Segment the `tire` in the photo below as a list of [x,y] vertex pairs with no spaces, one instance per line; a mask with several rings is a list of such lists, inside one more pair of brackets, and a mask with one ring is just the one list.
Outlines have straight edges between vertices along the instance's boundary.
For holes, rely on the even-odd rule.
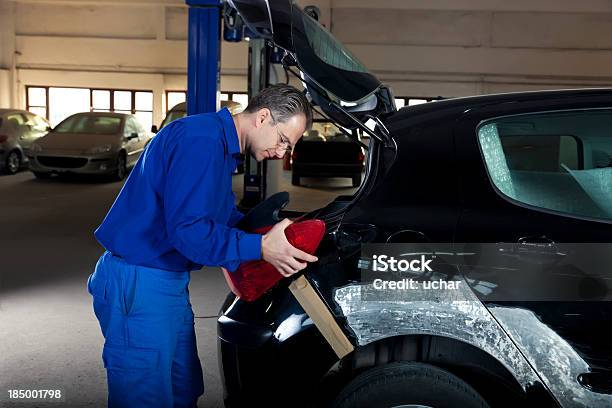
[[18,150],[11,150],[6,157],[4,165],[4,173],[12,175],[17,173],[21,167],[21,155]]
[[121,152],[120,152],[117,158],[117,169],[116,169],[114,174],[113,175],[113,180],[117,181],[121,181],[126,177],[127,173],[127,164],[126,157],[125,153]]
[[403,362],[390,364],[370,369],[353,379],[340,393],[332,404],[332,408],[347,408],[368,407],[387,408],[412,405],[436,408],[488,408],[489,406],[481,396],[469,385],[459,378],[449,372],[427,364],[411,362]]
[[358,187],[360,186],[362,177],[361,178],[361,173],[360,173],[353,175],[352,180],[352,186],[354,187]]
[[292,172],[292,185],[297,186],[301,185],[300,184],[300,178],[299,174],[298,174],[294,172],[296,171]]
[[33,171],[33,173],[36,178],[43,179],[47,179],[51,178],[52,174],[53,173],[47,172],[41,172]]

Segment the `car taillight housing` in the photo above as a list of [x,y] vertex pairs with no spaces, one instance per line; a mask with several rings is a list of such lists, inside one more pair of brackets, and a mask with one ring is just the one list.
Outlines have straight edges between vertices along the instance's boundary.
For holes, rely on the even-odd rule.
[[360,151],[358,154],[358,160],[359,162],[363,162],[365,158],[364,153]]
[[7,139],[8,141],[8,136],[6,135],[0,135],[0,143],[4,143]]
[[295,161],[297,157],[297,155],[295,151],[296,150],[294,150],[291,155],[292,162],[293,161]]
[[[227,282],[233,293],[240,298],[247,301],[254,301],[271,288],[283,277],[274,266],[263,260],[243,262],[236,271],[232,273],[222,268]],[[317,219],[309,220],[291,223],[285,230],[285,235],[290,243],[295,247],[310,254],[314,254],[320,243],[325,233],[325,223]],[[257,233],[264,234],[268,232],[273,226],[268,226],[252,231]]]

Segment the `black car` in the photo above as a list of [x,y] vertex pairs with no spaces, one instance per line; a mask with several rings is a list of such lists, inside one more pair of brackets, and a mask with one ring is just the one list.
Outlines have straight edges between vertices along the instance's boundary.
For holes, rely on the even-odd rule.
[[[343,133],[332,123],[326,120],[316,119],[313,124],[313,129],[299,140],[294,147],[291,154],[292,185],[300,185],[300,177],[315,177],[320,178],[339,177],[350,178],[353,187],[358,187],[361,183],[364,166],[364,153],[363,148],[347,135]],[[355,138],[359,140],[359,134],[355,132]]]
[[[259,20],[250,14],[257,3],[234,0],[233,4],[251,28],[287,50],[286,63],[301,70],[313,101],[341,126],[364,129],[365,120],[375,118],[377,126],[371,134],[365,179],[355,195],[339,197],[325,207],[302,215],[326,221],[327,232],[317,251],[318,262],[309,265],[303,273],[332,314],[337,325],[355,348],[350,353],[339,357],[291,293],[287,278],[252,303],[228,296],[218,321],[218,343],[226,406],[441,407],[557,406],[568,407],[612,407],[612,306],[610,293],[612,252],[612,89],[595,89],[531,92],[452,99],[396,110],[388,108],[388,90],[369,74],[317,23],[288,1],[271,2],[270,19]],[[371,291],[372,250],[402,251],[398,256],[430,256],[434,261],[431,271],[414,272],[421,287],[443,281],[461,283],[461,290],[400,292],[389,287]],[[350,108],[333,101],[338,99],[354,103]]]

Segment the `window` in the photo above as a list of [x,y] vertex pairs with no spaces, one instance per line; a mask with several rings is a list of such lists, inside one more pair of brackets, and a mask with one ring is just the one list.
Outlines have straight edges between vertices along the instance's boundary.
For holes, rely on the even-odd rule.
[[480,147],[490,179],[500,193],[522,204],[580,217],[612,220],[612,110],[567,111],[513,116],[491,120],[480,125],[477,132]]
[[111,112],[111,90],[101,90],[95,89],[97,90],[92,90],[92,111],[97,112]]
[[186,91],[166,91],[166,113],[178,104],[181,103],[186,102]]
[[49,118],[48,105],[48,88],[44,87],[31,87],[27,86],[26,89],[26,110],[45,118]]
[[51,87],[48,89],[49,111],[49,118],[50,122],[56,124],[65,118],[76,113],[85,112],[90,111],[91,104],[90,99],[90,90],[86,88],[61,88]]
[[[241,105],[239,106],[235,106],[230,109],[234,113],[239,112],[245,109],[248,105],[249,98],[247,93],[241,92],[226,92],[224,91],[220,93],[220,101],[232,101]],[[174,107],[178,104],[186,101],[186,91],[166,91],[166,114]],[[169,123],[169,121],[165,121],[165,123]]]
[[75,113],[92,111],[97,112],[116,112],[134,114],[146,128],[150,129],[153,119],[153,93],[149,91],[82,88],[26,86],[26,110],[46,118],[54,125],[60,122],[67,117]]
[[134,93],[134,107],[133,112],[136,117],[141,124],[147,129],[151,129],[153,122],[153,96],[152,92],[146,92],[138,91]]

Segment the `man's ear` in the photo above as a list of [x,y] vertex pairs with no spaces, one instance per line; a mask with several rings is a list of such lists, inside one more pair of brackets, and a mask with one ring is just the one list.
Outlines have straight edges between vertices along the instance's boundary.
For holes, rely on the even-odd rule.
[[256,115],[256,121],[255,125],[259,128],[260,127],[271,117],[271,113],[269,109],[267,108],[262,108],[257,111]]

